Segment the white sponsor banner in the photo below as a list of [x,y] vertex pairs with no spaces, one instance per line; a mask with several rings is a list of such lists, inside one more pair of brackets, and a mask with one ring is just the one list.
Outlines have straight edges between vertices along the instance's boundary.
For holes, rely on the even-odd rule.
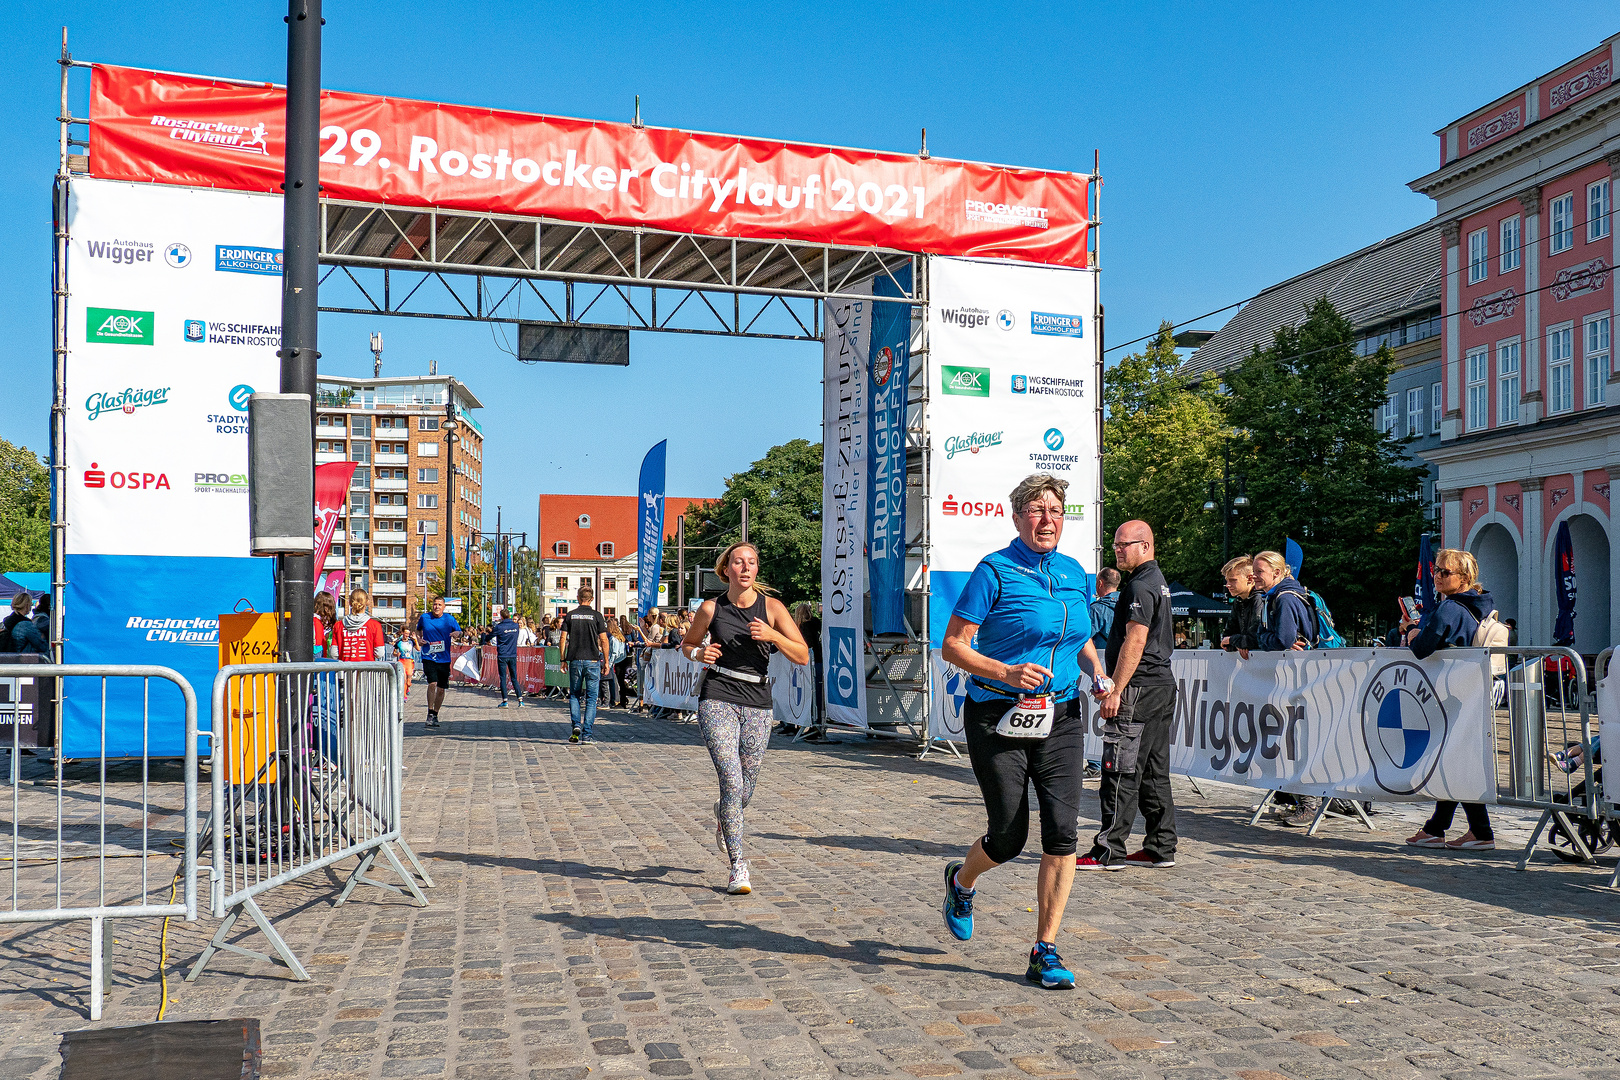
[[[867,497],[868,354],[871,332],[872,303],[860,300],[837,299],[824,304],[824,467],[822,565],[823,643],[826,671],[828,720],[865,729],[864,585]],[[868,280],[850,291],[871,293],[871,284]]]
[[66,440],[67,550],[76,555],[248,556],[247,396],[256,390],[274,391],[279,383],[282,203],[278,197],[109,181],[77,180],[71,185]]
[[[1420,661],[1402,649],[1343,649],[1303,653],[1253,653],[1248,661],[1218,650],[1176,651],[1171,660],[1178,691],[1171,733],[1170,763],[1174,773],[1264,789],[1382,801],[1446,800],[1494,803],[1496,796],[1492,759],[1489,665],[1483,649],[1450,649]],[[1094,761],[1102,757],[1101,716],[1089,694],[1080,700],[1087,727],[1086,756]],[[960,715],[960,692],[946,704],[946,716]]]
[[[646,700],[653,705],[666,708],[693,711],[698,708],[698,682],[704,667],[688,659],[675,649],[653,649],[649,670]],[[793,665],[778,651],[770,656],[768,673],[773,680],[771,691],[775,721],[804,726],[811,723],[815,690],[812,665]]]
[[[1620,747],[1620,679],[1611,671],[1597,686],[1598,719],[1598,734],[1600,746]],[[1608,803],[1620,806],[1620,766],[1606,774],[1614,779],[1604,781],[1604,796]]]
[[1095,385],[1096,275],[1088,271],[936,257],[929,260],[928,350],[928,426],[930,441],[929,566],[932,693],[928,730],[938,738],[961,738],[959,718],[949,712],[958,672],[937,655],[947,622],[970,573],[984,555],[1004,547],[1015,537],[1009,495],[1016,484],[1031,473],[1046,472],[1068,482],[1065,528],[1058,548],[1094,575],[1100,524],[1096,519],[1100,465],[1097,431],[1098,389]]

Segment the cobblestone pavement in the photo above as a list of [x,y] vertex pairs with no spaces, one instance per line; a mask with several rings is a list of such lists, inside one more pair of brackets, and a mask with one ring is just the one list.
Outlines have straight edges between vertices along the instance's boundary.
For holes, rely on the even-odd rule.
[[[816,747],[774,739],[747,827],[755,893],[731,898],[713,836],[714,774],[694,727],[606,712],[594,747],[568,746],[567,710],[551,705],[494,711],[489,693],[452,689],[440,731],[423,729],[419,692],[407,728],[407,837],[438,880],[428,909],[368,887],[335,908],[336,872],[270,893],[266,907],[314,977],[301,985],[271,966],[224,954],[196,984],[178,981],[216,924],[210,919],[169,928],[170,1018],[260,1017],[268,1077],[455,1077],[469,1080],[934,1076],[1176,1078],[1620,1077],[1620,896],[1604,888],[1608,872],[1541,861],[1531,874],[1513,873],[1515,854],[1410,853],[1398,844],[1422,811],[1380,815],[1376,834],[1336,822],[1315,839],[1276,826],[1247,827],[1248,792],[1178,785],[1182,842],[1176,869],[1081,876],[1058,945],[1080,977],[1075,992],[1040,991],[1021,980],[1033,928],[1034,857],[1027,855],[982,880],[974,940],[961,944],[945,933],[938,910],[940,870],[984,825],[978,793],[966,764],[871,740]],[[0,940],[0,1077],[55,1077],[59,1032],[85,1025],[85,927],[19,927]],[[122,925],[106,1024],[146,1023],[157,1011],[156,924]],[[1082,821],[1096,821],[1092,791]]]

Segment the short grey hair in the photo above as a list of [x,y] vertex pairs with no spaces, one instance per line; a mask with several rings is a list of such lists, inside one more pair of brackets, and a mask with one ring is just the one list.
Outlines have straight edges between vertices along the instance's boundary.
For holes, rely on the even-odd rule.
[[1051,475],[1037,473],[1027,477],[1017,485],[1009,496],[1014,514],[1021,513],[1026,506],[1047,492],[1054,494],[1060,503],[1065,503],[1066,492],[1069,485],[1067,481],[1059,479]]

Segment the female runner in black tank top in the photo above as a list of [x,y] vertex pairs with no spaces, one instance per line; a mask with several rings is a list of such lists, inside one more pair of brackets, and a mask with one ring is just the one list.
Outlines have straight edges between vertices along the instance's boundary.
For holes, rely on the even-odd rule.
[[767,595],[771,588],[758,580],[758,551],[749,543],[736,543],[722,551],[714,572],[728,584],[726,595],[701,604],[680,648],[689,659],[709,665],[699,689],[699,725],[719,776],[720,798],[715,804],[717,846],[730,860],[729,893],[744,894],[752,891],[747,863],[741,858],[742,812],[751,800],[772,727],[773,715],[771,693],[766,674],[771,651],[780,651],[793,664],[807,663],[809,650],[783,603]]

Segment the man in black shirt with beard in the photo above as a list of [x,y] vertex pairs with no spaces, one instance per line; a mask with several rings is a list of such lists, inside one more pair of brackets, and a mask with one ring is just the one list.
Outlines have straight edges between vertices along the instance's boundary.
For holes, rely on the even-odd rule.
[[[1131,520],[1118,527],[1113,547],[1117,567],[1128,575],[1122,583],[1108,639],[1106,664],[1115,689],[1101,702],[1104,744],[1100,798],[1100,826],[1091,852],[1078,858],[1077,870],[1122,870],[1129,866],[1172,868],[1177,841],[1169,776],[1169,744],[1176,694],[1170,663],[1173,635],[1170,589],[1156,562],[1153,533],[1145,521]],[[1140,804],[1146,825],[1143,849],[1127,857],[1125,846]]]

